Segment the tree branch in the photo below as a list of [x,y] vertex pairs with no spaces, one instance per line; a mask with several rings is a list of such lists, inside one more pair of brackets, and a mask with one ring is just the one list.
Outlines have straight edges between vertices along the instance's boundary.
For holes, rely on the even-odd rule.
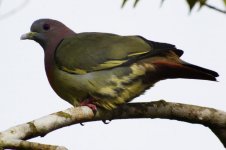
[[226,14],[226,10],[223,10],[209,4],[206,3],[203,5],[209,8],[224,14]]
[[2,139],[4,138],[0,139],[0,145],[2,145],[2,147],[0,147],[0,149],[3,148],[7,148],[21,150],[68,150],[65,147],[59,146],[50,145],[37,143],[33,142],[31,142],[15,139]]
[[[19,141],[33,138],[39,136],[43,136],[54,130],[67,126],[74,124],[85,122],[103,120],[125,119],[146,118],[156,118],[169,119],[188,122],[188,123],[192,123],[201,124],[211,129],[215,133],[222,143],[226,148],[226,112],[210,108],[178,103],[166,102],[162,100],[158,101],[144,103],[129,103],[119,107],[112,111],[108,111],[100,109],[94,114],[91,109],[85,106],[66,109],[66,110],[54,113],[49,115],[8,129],[0,133],[0,147],[7,148],[12,148],[7,144],[7,140],[15,140]],[[51,149],[67,149],[62,147],[52,146]],[[28,141],[22,141],[28,143]],[[48,144],[43,146],[49,146]],[[20,145],[17,147],[21,148]],[[39,143],[34,143],[37,145]]]

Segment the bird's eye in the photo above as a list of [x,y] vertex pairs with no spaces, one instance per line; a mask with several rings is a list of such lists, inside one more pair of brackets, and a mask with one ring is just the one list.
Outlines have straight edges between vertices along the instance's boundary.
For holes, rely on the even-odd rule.
[[48,30],[50,29],[50,25],[48,24],[43,24],[43,29],[47,31]]

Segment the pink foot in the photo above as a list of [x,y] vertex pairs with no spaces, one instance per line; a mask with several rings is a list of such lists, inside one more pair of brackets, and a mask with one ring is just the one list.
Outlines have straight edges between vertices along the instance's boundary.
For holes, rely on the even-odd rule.
[[88,99],[80,103],[80,106],[87,106],[94,111],[97,111],[97,109],[96,105],[92,103],[93,101],[93,99],[91,98]]
[[89,103],[91,104],[87,104],[83,106],[88,106],[90,108],[94,111],[97,111],[97,109],[96,105]]

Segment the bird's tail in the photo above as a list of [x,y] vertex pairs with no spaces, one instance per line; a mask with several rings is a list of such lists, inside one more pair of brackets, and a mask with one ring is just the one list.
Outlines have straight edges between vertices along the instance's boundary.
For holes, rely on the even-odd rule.
[[217,72],[204,68],[198,66],[182,61],[180,63],[168,61],[158,61],[153,63],[156,69],[160,74],[161,72],[162,79],[173,78],[181,78],[194,79],[209,80],[213,81],[217,81],[216,78],[217,77],[219,76]]

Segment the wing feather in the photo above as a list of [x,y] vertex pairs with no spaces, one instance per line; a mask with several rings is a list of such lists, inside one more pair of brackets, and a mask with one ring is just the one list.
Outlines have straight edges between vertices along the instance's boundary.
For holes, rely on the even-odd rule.
[[135,58],[150,52],[152,50],[151,46],[139,37],[135,36],[121,36],[113,34],[103,33],[81,33],[71,37],[67,38],[62,41],[57,48],[55,54],[55,60],[58,67],[63,70],[70,73],[77,74],[84,74],[89,72],[102,70],[109,69],[119,66],[131,60],[135,60]]

